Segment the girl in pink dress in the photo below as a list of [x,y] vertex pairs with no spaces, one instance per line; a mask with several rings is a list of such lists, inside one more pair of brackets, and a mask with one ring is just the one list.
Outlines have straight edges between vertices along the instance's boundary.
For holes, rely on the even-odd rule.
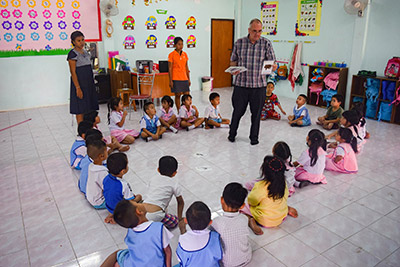
[[347,128],[340,128],[336,137],[336,141],[338,142],[337,146],[332,153],[328,154],[326,158],[326,165],[325,169],[327,170],[339,172],[344,173],[357,173],[358,169],[357,161],[355,153],[357,153],[357,141],[353,134],[351,130]]
[[324,135],[321,131],[317,129],[312,129],[308,134],[306,141],[309,148],[301,154],[300,158],[292,164],[297,168],[295,173],[295,177],[296,181],[294,184],[294,186],[301,188],[310,184],[325,184],[327,183],[325,175],[323,173],[325,166],[326,149],[327,143]]
[[110,132],[111,136],[114,136],[120,143],[127,144],[132,144],[135,140],[135,138],[139,136],[139,132],[133,129],[132,130],[128,130],[124,128],[125,121],[127,113],[124,109],[124,105],[122,99],[119,97],[115,98],[111,98],[108,104],[108,119]]
[[163,126],[175,133],[179,132],[178,131],[179,124],[177,124],[177,117],[174,112],[173,109],[174,102],[170,96],[167,95],[162,97],[161,102],[162,106],[159,111],[158,114],[162,127]]
[[203,124],[205,120],[205,118],[199,118],[199,113],[196,107],[197,106],[192,105],[192,96],[188,94],[186,94],[182,96],[182,106],[180,107],[179,114],[180,126],[188,131],[192,129],[196,128],[200,126],[202,127],[204,126]]

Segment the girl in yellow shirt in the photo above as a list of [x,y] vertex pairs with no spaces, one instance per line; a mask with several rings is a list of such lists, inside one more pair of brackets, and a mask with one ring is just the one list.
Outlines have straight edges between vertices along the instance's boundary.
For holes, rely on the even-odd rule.
[[289,194],[284,175],[286,168],[284,162],[279,158],[275,156],[266,156],[261,167],[262,176],[262,180],[256,183],[248,196],[248,200],[246,205],[241,211],[249,217],[249,226],[256,235],[262,235],[263,232],[259,225],[266,227],[274,227],[280,225],[287,215],[294,217],[298,217],[296,209],[288,206],[287,201]]

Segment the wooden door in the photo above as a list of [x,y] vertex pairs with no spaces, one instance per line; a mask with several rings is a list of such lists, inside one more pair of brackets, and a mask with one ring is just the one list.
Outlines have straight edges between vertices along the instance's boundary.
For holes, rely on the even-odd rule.
[[224,19],[212,19],[211,24],[211,76],[214,78],[213,85],[214,88],[228,87],[232,86],[232,76],[228,73],[225,72],[225,69],[229,67],[230,63],[230,58],[233,46],[234,28],[234,20]]

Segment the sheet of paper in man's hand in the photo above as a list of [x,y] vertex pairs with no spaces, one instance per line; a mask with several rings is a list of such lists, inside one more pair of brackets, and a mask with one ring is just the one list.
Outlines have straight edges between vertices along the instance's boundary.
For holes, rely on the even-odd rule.
[[231,66],[224,71],[232,74],[238,71],[240,72],[238,73],[241,73],[247,71],[247,68],[242,66]]
[[268,75],[272,73],[273,65],[274,65],[274,61],[265,61],[263,62],[262,73],[260,74],[264,75]]

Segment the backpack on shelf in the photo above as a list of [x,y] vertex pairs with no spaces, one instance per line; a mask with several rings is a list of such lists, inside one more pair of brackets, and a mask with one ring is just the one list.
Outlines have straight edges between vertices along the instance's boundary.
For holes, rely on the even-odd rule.
[[375,117],[378,105],[378,102],[376,101],[372,101],[371,99],[367,99],[366,104],[366,117],[374,119]]
[[366,98],[372,100],[370,101],[376,102],[378,98],[379,94],[380,81],[376,79],[371,78],[367,78],[366,86],[364,86],[368,89],[365,92]]
[[389,78],[399,78],[400,76],[400,57],[393,57],[393,58],[389,60],[385,69],[385,76]]
[[382,99],[385,100],[393,101],[395,97],[396,86],[396,82],[392,81],[389,81],[386,80],[382,81]]
[[392,105],[391,107],[390,103],[386,103],[382,102],[380,105],[378,116],[378,121],[382,120],[386,121],[390,121],[391,119],[392,109]]

